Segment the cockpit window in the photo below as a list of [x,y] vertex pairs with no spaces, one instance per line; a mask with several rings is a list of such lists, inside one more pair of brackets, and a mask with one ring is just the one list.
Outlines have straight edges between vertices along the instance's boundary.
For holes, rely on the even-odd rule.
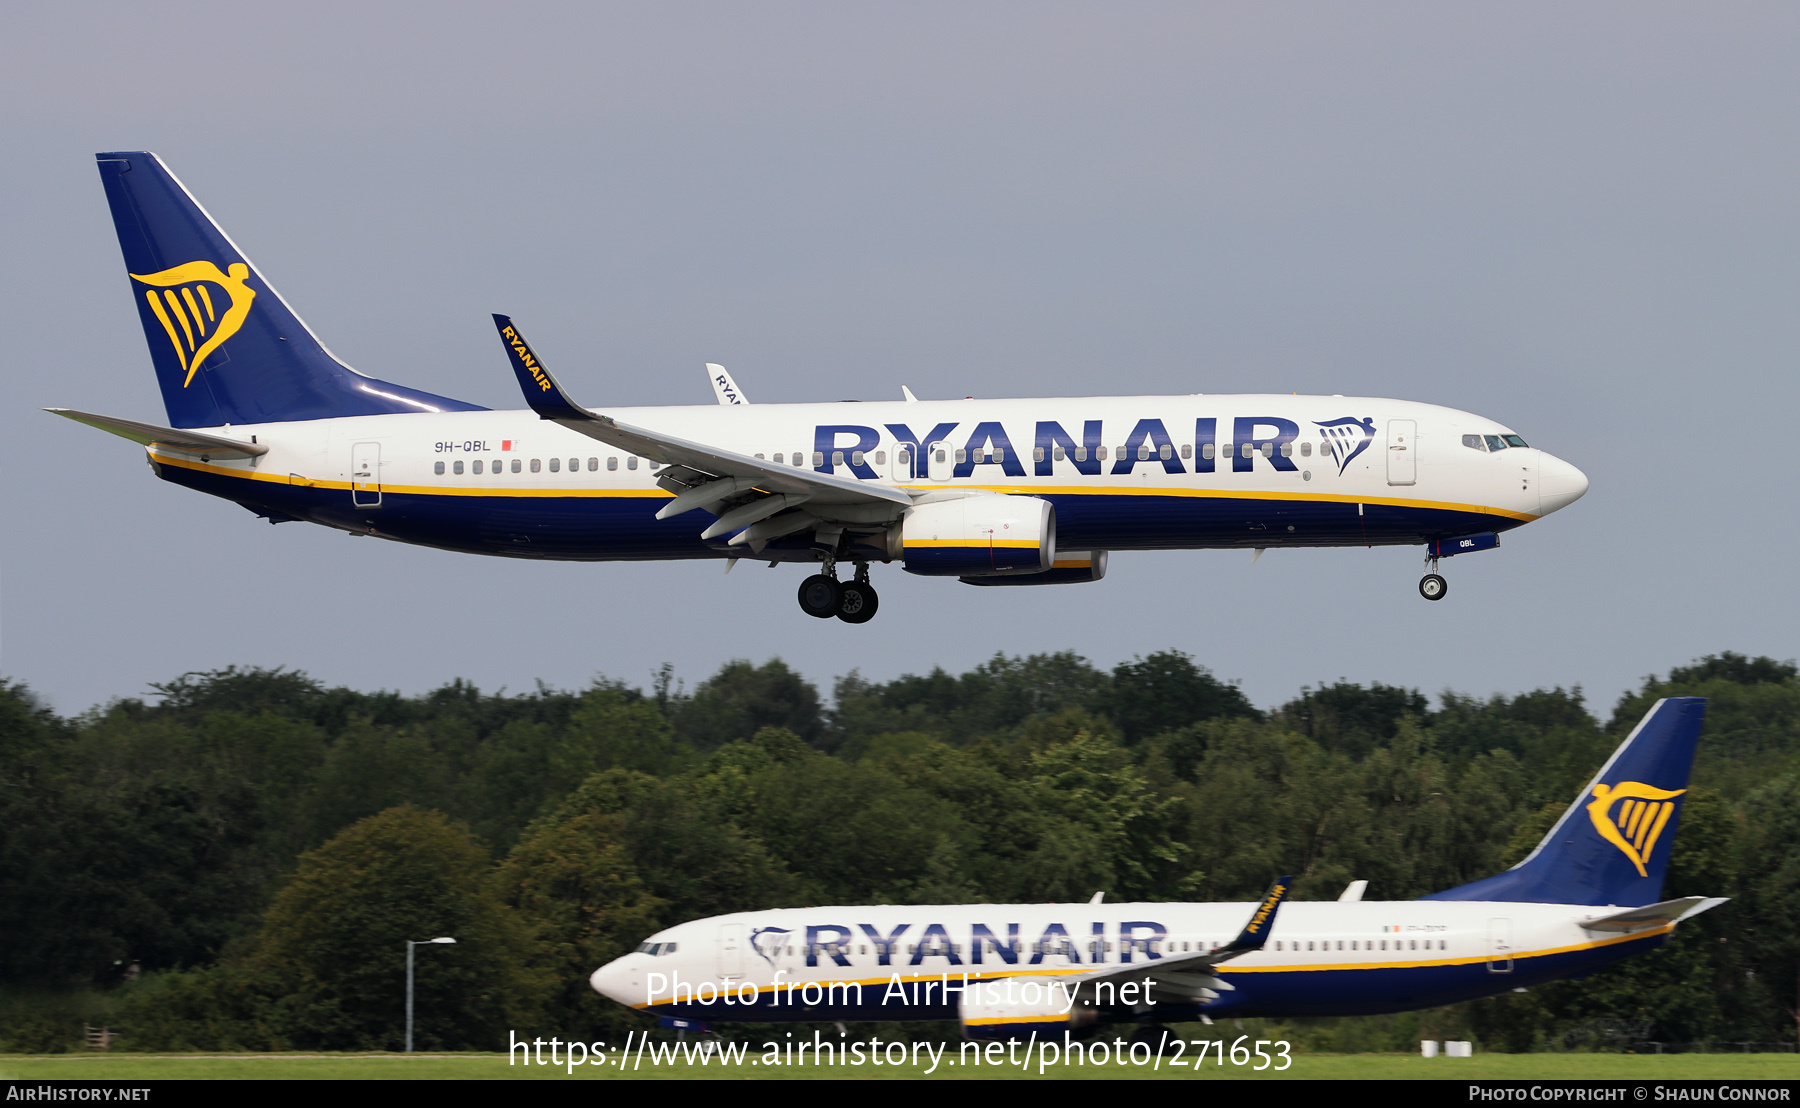
[[643,942],[636,948],[635,952],[642,953],[653,953],[657,944],[647,942]]
[[1507,444],[1512,447],[1523,448],[1527,447],[1527,443],[1519,436],[1515,435],[1503,436]]
[[1466,434],[1461,437],[1462,443],[1465,447],[1485,452],[1487,448],[1484,441],[1483,436],[1476,434]]
[[1501,436],[1495,435],[1486,435],[1485,440],[1487,446],[1490,451],[1497,451],[1505,449],[1507,445],[1506,441]]
[[672,942],[659,943],[655,942],[645,942],[636,947],[635,952],[649,954],[653,956],[663,956],[675,953],[678,947],[678,943]]

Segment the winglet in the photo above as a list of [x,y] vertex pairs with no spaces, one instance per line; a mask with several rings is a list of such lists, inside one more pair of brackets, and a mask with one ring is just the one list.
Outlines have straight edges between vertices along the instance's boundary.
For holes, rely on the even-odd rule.
[[1273,927],[1278,909],[1291,890],[1294,880],[1293,876],[1282,876],[1274,882],[1239,936],[1219,953],[1241,953],[1258,950],[1264,946]]
[[508,316],[494,314],[493,318],[525,397],[527,404],[544,420],[590,421],[598,418],[570,400],[560,385],[538,359]]
[[748,405],[750,402],[723,366],[715,363],[706,363],[705,368],[719,404],[729,406]]

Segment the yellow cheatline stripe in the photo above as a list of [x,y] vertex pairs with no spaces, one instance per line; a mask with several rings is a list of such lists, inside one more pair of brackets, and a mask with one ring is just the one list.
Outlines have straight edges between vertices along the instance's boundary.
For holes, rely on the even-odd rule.
[[976,550],[994,548],[1036,548],[1041,544],[1034,540],[972,540],[910,539],[903,542],[905,547],[958,548]]
[[963,1021],[969,1025],[986,1025],[1061,1022],[1065,1022],[1069,1018],[1067,1014],[1042,1015],[988,1018],[971,1019]]
[[[1157,491],[1130,487],[1111,487],[1096,489],[1061,487],[1043,489],[997,486],[978,486],[984,490],[1025,495],[1044,494],[1097,495],[1149,495],[1278,501],[1299,501],[1376,504],[1405,507],[1423,507],[1502,516],[1527,522],[1539,517],[1486,506],[1445,502],[1362,497],[1332,494],[1264,493],[1181,489]],[[384,491],[422,495],[467,496],[584,497],[653,497],[671,499],[674,495],[658,489],[584,489],[430,486],[407,486],[384,484]],[[158,460],[174,465],[247,479],[290,483],[285,475],[271,475],[208,465],[157,453]],[[974,548],[986,545],[952,540],[913,540],[906,545],[930,544]],[[1031,547],[1039,544],[1030,540],[1000,540],[994,546]],[[349,488],[348,484],[320,480],[308,482],[321,487]],[[916,491],[918,486],[889,486]],[[178,339],[171,327],[171,340]]]
[[[1671,922],[1657,927],[1610,938],[1545,949],[1513,953],[1507,959],[1496,959],[1489,956],[1384,962],[1250,966],[1220,964],[1205,971],[1222,976],[1243,973],[1346,971],[1364,971],[1482,964],[1498,960],[1520,961],[1557,954],[1597,948],[1671,933],[1676,925]],[[1102,968],[1113,968],[1117,962],[1101,967],[1070,967],[1047,969],[1023,969],[1010,967],[993,970],[968,970],[952,968],[931,973],[902,975],[899,983],[941,982],[946,972],[954,984],[960,985],[966,971],[969,981],[1038,976],[1083,976]],[[824,987],[889,985],[894,978],[882,977],[832,981],[810,982]],[[754,986],[759,996],[764,992],[778,992],[790,985],[796,990],[808,982],[796,981],[767,986]],[[675,1002],[666,1000],[632,1005],[640,1009]],[[1165,959],[1179,959],[1179,955],[1164,955]]]
[[[1499,516],[1528,522],[1538,519],[1537,515],[1490,506],[1427,500],[1326,493],[1201,489],[1133,486],[1012,486],[994,485],[972,486],[961,485],[954,488],[979,488],[983,490],[1016,495],[1102,495],[1200,498],[1355,504],[1441,509]],[[923,489],[929,486],[901,486],[911,489]]]
[[174,317],[178,321],[187,340],[187,344],[190,352],[194,349],[195,343],[192,328],[174,290],[164,289],[164,297]]

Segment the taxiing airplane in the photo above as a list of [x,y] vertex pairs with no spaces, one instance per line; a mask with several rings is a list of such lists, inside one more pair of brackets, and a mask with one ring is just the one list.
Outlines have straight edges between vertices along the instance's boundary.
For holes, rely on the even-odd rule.
[[270,522],[306,521],[358,534],[476,554],[563,560],[753,559],[818,567],[799,587],[801,609],[816,617],[866,623],[878,608],[869,564],[898,562],[909,572],[987,586],[1098,582],[1117,550],[1424,545],[1428,565],[1419,590],[1432,601],[1446,595],[1437,559],[1498,546],[1498,534],[1563,508],[1587,491],[1582,472],[1485,417],[1425,403],[1339,396],[1225,395],[918,401],[908,389],[896,403],[749,404],[724,367],[707,364],[717,406],[588,409],[571,401],[507,317],[494,318],[531,410],[497,411],[363,375],[334,357],[153,153],[127,150],[96,157],[171,426],[61,409],[50,411],[143,444],[158,478],[237,502]]
[[1292,877],[1279,877],[1261,903],[1143,903],[1019,904],[836,906],[745,912],[698,920],[664,930],[590,976],[593,989],[622,1004],[668,1017],[702,1021],[959,1020],[969,1038],[1050,1038],[1104,1024],[1136,1022],[1135,1036],[1155,1042],[1160,1023],[1221,1017],[1355,1015],[1434,1007],[1589,973],[1664,944],[1678,923],[1725,902],[1720,898],[1660,899],[1704,712],[1704,699],[1668,698],[1657,702],[1532,853],[1504,873],[1412,901],[1362,902],[1364,882],[1354,882],[1337,902],[1288,902]]

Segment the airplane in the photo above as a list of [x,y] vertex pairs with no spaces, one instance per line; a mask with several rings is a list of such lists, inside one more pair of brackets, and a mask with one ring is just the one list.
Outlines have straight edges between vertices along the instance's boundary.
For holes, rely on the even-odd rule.
[[715,1022],[958,1020],[966,1038],[1022,1040],[1092,1034],[1108,1024],[1134,1023],[1133,1040],[1156,1043],[1166,1023],[1224,1018],[1361,1015],[1441,1006],[1591,973],[1665,944],[1678,924],[1726,901],[1710,897],[1660,898],[1705,709],[1704,698],[1658,700],[1528,857],[1503,873],[1413,900],[1380,902],[1361,900],[1367,881],[1355,881],[1336,902],[1294,902],[1291,876],[1278,877],[1261,903],[1105,903],[1100,893],[1087,904],[1009,904],[834,906],[740,912],[688,922],[659,932],[590,975],[593,989],[618,1003],[672,1020]]
[[155,477],[238,503],[271,523],[303,521],[384,539],[475,554],[557,560],[720,559],[809,566],[797,596],[807,615],[865,624],[879,607],[869,565],[898,563],[908,572],[982,586],[1069,584],[1103,580],[1111,551],[1268,548],[1423,545],[1422,596],[1440,601],[1448,592],[1438,559],[1498,547],[1500,534],[1570,505],[1587,491],[1587,476],[1493,420],[1433,404],[1373,398],[1255,394],[925,401],[902,385],[902,401],[750,405],[723,366],[706,364],[718,405],[592,409],[575,404],[506,315],[494,322],[530,410],[498,411],[368,376],[337,360],[154,153],[129,150],[95,155],[170,425],[57,408],[46,410],[144,445]]

